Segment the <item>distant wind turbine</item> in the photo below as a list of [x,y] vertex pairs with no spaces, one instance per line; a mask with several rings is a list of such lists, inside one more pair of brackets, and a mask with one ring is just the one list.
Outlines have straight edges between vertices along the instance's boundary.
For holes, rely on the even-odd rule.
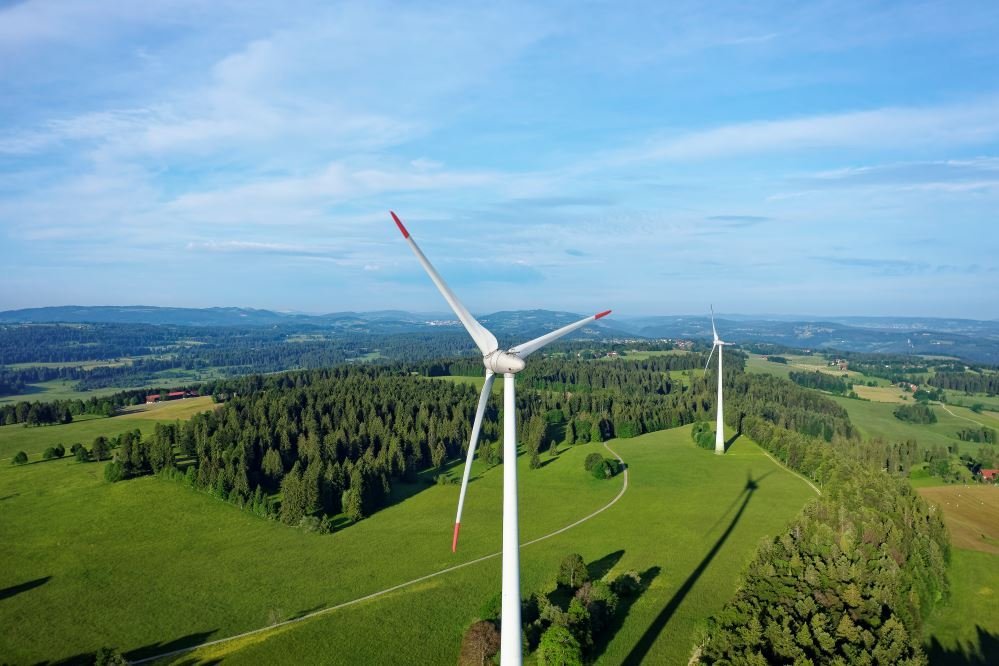
[[519,572],[519,540],[517,486],[517,449],[515,375],[525,367],[525,359],[535,351],[591,322],[610,314],[608,310],[586,318],[506,350],[500,350],[496,337],[476,320],[457,298],[419,248],[397,215],[390,211],[391,216],[419,261],[480,350],[485,368],[485,378],[473,424],[459,498],[451,551],[456,550],[463,506],[472,463],[485,409],[496,374],[502,372],[504,379],[504,448],[502,569],[501,634],[501,662],[503,666],[522,664],[521,637],[521,602]]
[[724,346],[730,346],[735,343],[724,342],[719,338],[715,325],[712,304],[711,309],[711,320],[713,336],[713,345],[705,366],[705,372],[706,372],[715,348],[719,350],[718,365],[717,405],[716,426],[716,431],[715,454],[724,454],[725,448],[723,410],[723,389],[722,385],[723,379],[723,363],[722,359]]

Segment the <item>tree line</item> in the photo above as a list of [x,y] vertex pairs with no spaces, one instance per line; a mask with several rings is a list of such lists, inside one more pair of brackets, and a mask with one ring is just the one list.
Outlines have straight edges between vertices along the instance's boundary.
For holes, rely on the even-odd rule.
[[852,388],[852,384],[842,378],[821,371],[807,372],[802,372],[792,371],[788,374],[790,379],[800,386],[828,392],[840,395],[845,395]]
[[948,389],[970,393],[985,393],[991,396],[999,394],[999,373],[995,372],[938,372],[928,379],[928,383],[933,386],[944,389]]
[[838,460],[831,470],[821,496],[809,505],[781,534],[761,546],[744,575],[736,596],[710,620],[706,639],[701,650],[702,663],[761,663],[926,664],[921,645],[922,622],[947,591],[946,570],[949,548],[945,528],[938,512],[933,511],[906,482],[854,461]]

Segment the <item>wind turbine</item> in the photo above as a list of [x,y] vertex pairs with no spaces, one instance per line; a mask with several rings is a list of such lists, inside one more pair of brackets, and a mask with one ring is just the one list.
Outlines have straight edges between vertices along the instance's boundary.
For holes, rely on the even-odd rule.
[[725,448],[723,410],[723,403],[722,374],[723,364],[722,359],[724,346],[730,346],[735,343],[724,342],[719,338],[715,325],[712,304],[711,309],[711,320],[713,336],[713,345],[705,366],[705,372],[706,372],[715,348],[719,350],[718,367],[717,405],[715,454],[724,454]]
[[517,453],[515,375],[526,367],[525,359],[535,351],[591,322],[610,314],[608,310],[586,318],[506,350],[500,350],[496,337],[474,318],[453,293],[414,241],[398,216],[390,210],[392,217],[406,241],[427,273],[467,331],[481,352],[485,370],[485,378],[473,424],[460,493],[452,543],[452,552],[456,550],[463,506],[472,463],[485,409],[496,374],[504,374],[504,450],[502,568],[501,621],[501,664],[508,666],[522,664],[520,620],[521,603],[519,573],[519,540],[516,461]]

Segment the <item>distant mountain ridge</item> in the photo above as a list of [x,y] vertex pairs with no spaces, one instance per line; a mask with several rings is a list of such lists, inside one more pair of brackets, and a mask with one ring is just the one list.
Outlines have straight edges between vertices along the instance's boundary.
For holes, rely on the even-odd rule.
[[[982,363],[999,364],[999,321],[920,317],[841,317],[789,319],[734,315],[716,318],[720,333],[728,340],[739,343],[766,342],[801,348],[890,353],[949,354]],[[196,326],[269,326],[315,328],[336,332],[380,334],[401,333],[432,333],[460,330],[460,326],[451,313],[416,313],[398,310],[363,312],[338,312],[323,314],[283,313],[260,309],[231,307],[195,308],[140,306],[62,306],[0,311],[0,323],[88,323]],[[709,339],[711,334],[708,316],[613,316],[581,330],[576,338],[676,338]],[[543,310],[501,311],[478,317],[504,344],[521,342],[582,318],[584,314]]]

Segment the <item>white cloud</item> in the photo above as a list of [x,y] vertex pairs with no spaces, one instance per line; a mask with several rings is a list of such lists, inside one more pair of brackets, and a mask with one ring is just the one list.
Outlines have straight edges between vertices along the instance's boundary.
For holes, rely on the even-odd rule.
[[610,156],[610,162],[617,164],[662,160],[684,161],[818,149],[911,149],[915,146],[940,146],[949,148],[988,143],[999,139],[999,98],[988,98],[977,102],[934,107],[896,107],[794,118],[737,123],[653,140]]

